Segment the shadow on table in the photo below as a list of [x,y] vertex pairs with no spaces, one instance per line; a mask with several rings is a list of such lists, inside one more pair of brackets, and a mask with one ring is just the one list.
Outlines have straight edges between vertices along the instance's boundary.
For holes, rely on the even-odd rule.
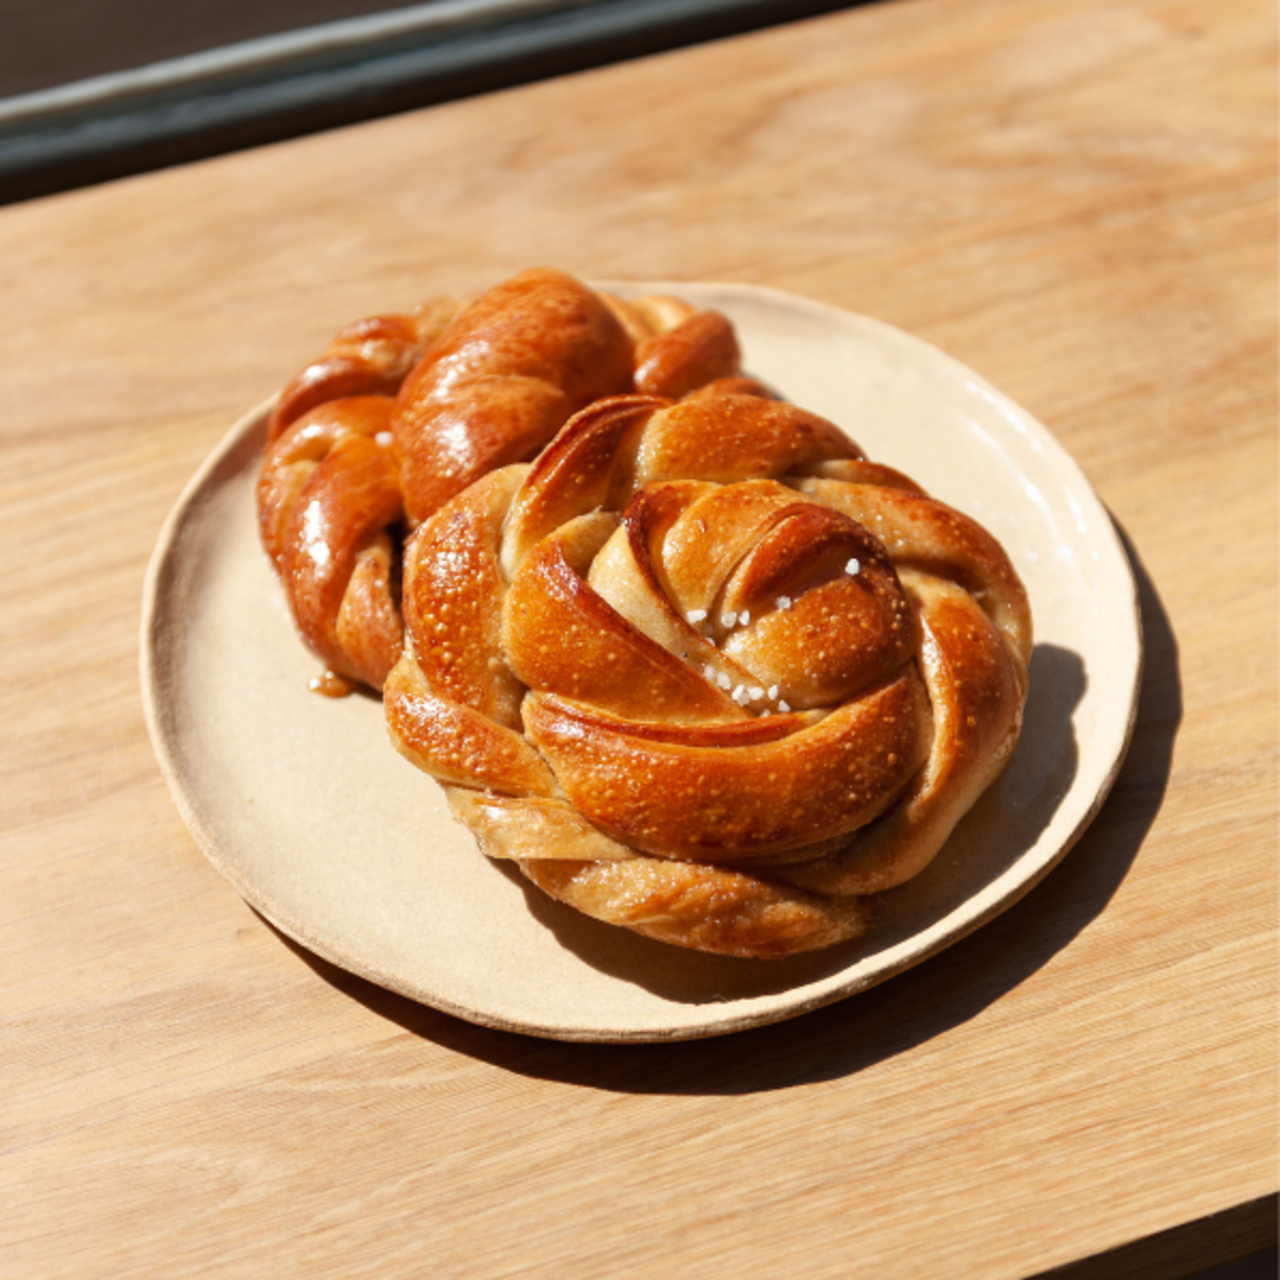
[[423,1006],[341,970],[280,935],[321,977],[381,1016],[444,1047],[521,1074],[620,1092],[729,1095],[784,1088],[847,1076],[903,1052],[967,1021],[1037,971],[1103,911],[1130,867],[1159,810],[1168,780],[1182,708],[1176,639],[1157,592],[1131,544],[1121,531],[1137,581],[1145,645],[1145,662],[1136,724],[1130,749],[1107,802],[1067,858],[1019,903],[972,935],[915,968],[855,997],[792,1020],[724,1037],[680,1043],[636,1045],[564,1044],[475,1026]]

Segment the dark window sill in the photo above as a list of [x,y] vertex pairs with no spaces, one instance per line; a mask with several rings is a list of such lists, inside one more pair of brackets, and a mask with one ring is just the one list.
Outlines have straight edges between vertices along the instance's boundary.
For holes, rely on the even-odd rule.
[[437,103],[850,7],[861,0],[456,0],[453,4],[421,5],[245,42],[35,93],[0,99],[0,203],[25,199]]

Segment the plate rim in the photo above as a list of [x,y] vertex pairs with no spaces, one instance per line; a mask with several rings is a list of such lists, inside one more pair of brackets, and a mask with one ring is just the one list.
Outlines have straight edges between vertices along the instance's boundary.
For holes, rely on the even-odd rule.
[[[1144,665],[1140,596],[1132,563],[1116,523],[1077,462],[1043,422],[967,365],[931,343],[886,321],[768,286],[712,281],[611,281],[593,282],[592,287],[622,295],[663,292],[762,299],[783,310],[801,310],[855,334],[860,330],[934,362],[1015,417],[1077,497],[1093,507],[1095,536],[1105,544],[1126,588],[1127,689],[1121,722],[1107,725],[1118,744],[1091,800],[1055,847],[1028,863],[1034,844],[992,882],[969,895],[930,927],[954,920],[924,947],[872,972],[849,977],[847,969],[813,981],[811,995],[780,1004],[784,993],[689,1006],[692,1017],[678,1025],[603,1030],[516,1020],[490,1010],[463,1005],[438,990],[429,993],[347,950],[337,941],[285,909],[224,858],[219,841],[187,794],[174,744],[170,742],[162,708],[166,673],[154,642],[165,621],[162,588],[174,565],[180,538],[194,510],[232,458],[265,430],[266,420],[278,397],[271,395],[240,416],[213,447],[184,486],[160,528],[143,580],[139,672],[145,721],[159,768],[182,820],[204,856],[250,906],[290,939],[331,964],[412,1000],[477,1025],[547,1039],[580,1043],[662,1043],[715,1037],[787,1020],[867,990],[937,955],[1015,905],[1065,858],[1104,806],[1126,758],[1136,725]],[[735,1002],[764,1006],[725,1016]],[[990,893],[1017,869],[1019,875],[1001,893]],[[984,895],[992,898],[979,908],[967,911]],[[253,444],[252,457],[258,458],[261,446]]]

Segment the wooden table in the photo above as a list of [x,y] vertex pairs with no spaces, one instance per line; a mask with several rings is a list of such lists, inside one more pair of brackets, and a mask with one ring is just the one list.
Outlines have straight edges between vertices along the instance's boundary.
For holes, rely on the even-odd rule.
[[[1276,463],[1275,18],[1263,0],[900,0],[0,211],[4,662],[0,1270],[9,1277],[109,1276],[1022,1276],[1073,1264],[1085,1275],[1175,1276],[1264,1247],[1275,1238]],[[1110,802],[1064,864],[1017,907],[957,947],[876,990],[796,1021],[717,1041],[621,1048],[540,1042],[464,1024],[348,977],[281,940],[206,864],[175,813],[144,730],[136,670],[140,581],[160,524],[184,482],[226,428],[351,319],[444,290],[471,290],[538,261],[596,278],[724,279],[768,284],[878,316],[948,349],[1037,414],[1080,461],[1128,539],[1141,586],[1148,658],[1135,740]]]

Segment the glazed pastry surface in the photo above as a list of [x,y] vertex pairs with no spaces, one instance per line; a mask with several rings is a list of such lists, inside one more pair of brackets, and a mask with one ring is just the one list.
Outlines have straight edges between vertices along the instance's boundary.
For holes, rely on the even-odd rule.
[[1026,694],[1032,625],[1025,591],[1000,545],[974,521],[927,496],[901,473],[869,461],[836,425],[736,380],[705,383],[683,399],[637,394],[598,400],[574,415],[532,463],[493,469],[420,524],[404,551],[404,650],[386,682],[385,706],[392,739],[404,755],[445,784],[452,807],[490,857],[509,860],[546,893],[595,917],[677,945],[738,956],[780,956],[837,943],[868,928],[876,895],[919,873],[1013,752]]

